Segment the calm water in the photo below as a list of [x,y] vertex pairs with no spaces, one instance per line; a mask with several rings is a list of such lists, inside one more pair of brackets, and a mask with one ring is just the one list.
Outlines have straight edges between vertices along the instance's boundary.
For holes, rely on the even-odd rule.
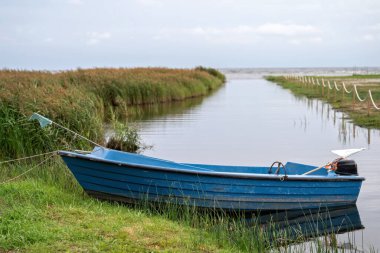
[[[184,104],[175,104],[151,108],[142,119],[138,121],[143,141],[154,146],[153,150],[146,150],[144,154],[178,162],[264,166],[270,166],[272,162],[278,160],[283,162],[290,161],[317,165],[321,165],[336,158],[329,150],[338,149],[364,147],[368,150],[354,156],[359,166],[359,174],[366,177],[357,204],[364,230],[358,230],[354,234],[357,247],[367,249],[371,245],[380,250],[380,131],[364,129],[353,125],[340,113],[333,111],[328,105],[316,100],[297,98],[288,91],[274,84],[263,79],[258,75],[236,75],[228,75],[228,81],[224,87],[209,97]],[[341,242],[347,241],[347,235],[339,235]]]

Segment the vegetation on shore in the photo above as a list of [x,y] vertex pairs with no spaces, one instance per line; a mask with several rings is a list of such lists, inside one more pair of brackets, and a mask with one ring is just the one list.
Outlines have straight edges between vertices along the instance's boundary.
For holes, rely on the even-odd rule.
[[116,119],[125,119],[129,114],[129,107],[136,105],[172,102],[205,95],[221,86],[225,80],[224,75],[214,69],[199,67],[189,70],[156,68],[140,69],[94,69],[70,71],[54,73],[49,72],[5,70],[0,71],[0,241],[0,251],[56,252],[61,251],[112,251],[116,252],[133,251],[137,252],[162,250],[177,251],[219,251],[221,245],[207,231],[196,229],[188,225],[166,219],[157,213],[148,213],[146,208],[132,209],[127,207],[95,200],[86,196],[69,171],[58,157],[41,165],[41,159],[37,158],[21,163],[1,163],[2,160],[21,157],[59,149],[89,148],[88,144],[57,128],[51,127],[40,128],[37,122],[27,121],[32,112],[38,112],[71,129],[97,142],[104,144],[104,122],[111,121],[115,127],[115,135],[110,137],[106,144],[111,147],[137,152],[142,146],[136,131],[120,123]]
[[[308,239],[302,233],[299,227],[287,227],[280,223],[278,227],[269,220],[263,227],[254,220],[244,219],[251,217],[242,214],[230,215],[212,210],[200,210],[190,206],[179,206],[172,204],[164,204],[157,206],[153,206],[146,202],[132,206],[100,201],[87,196],[59,158],[55,157],[43,165],[36,167],[21,180],[17,180],[0,185],[0,252],[139,252],[281,252],[337,252],[340,247],[334,235],[329,232],[322,233],[322,237],[313,238],[309,244],[300,244]],[[0,178],[4,180],[12,178],[29,169],[30,165],[18,163],[9,167],[0,164]],[[324,221],[312,217],[309,229],[313,229],[313,223],[320,223]],[[326,226],[328,232],[331,225],[328,220]],[[316,229],[315,234],[319,236],[321,232]]]
[[[0,163],[0,252],[155,252],[159,251],[172,252],[251,252],[282,251],[303,252],[307,250],[313,252],[337,252],[340,246],[331,239],[332,244],[325,245],[331,236],[326,232],[324,236],[313,239],[310,244],[292,245],[307,240],[298,230],[278,230],[269,222],[266,229],[255,222],[246,222],[244,215],[234,217],[214,210],[203,211],[190,206],[165,205],[152,206],[148,203],[132,206],[126,206],[115,203],[102,202],[87,196],[66,167],[59,158],[55,157],[40,165],[46,157],[37,158],[31,163],[18,162],[10,164]],[[76,148],[87,145],[57,129],[49,127],[41,129],[36,122],[27,121],[27,116],[33,111],[38,111],[60,123],[97,141],[103,139],[103,120],[115,119],[118,114],[127,114],[130,103],[114,103],[110,97],[115,97],[115,102],[124,99],[122,91],[116,96],[105,96],[108,92],[101,93],[102,89],[110,91],[122,85],[114,85],[113,80],[99,76],[105,83],[96,85],[94,81],[79,82],[80,73],[61,73],[65,78],[60,80],[70,80],[69,84],[57,88],[57,81],[52,81],[51,73],[42,72],[35,75],[51,76],[51,80],[39,83],[36,88],[26,85],[27,81],[18,83],[17,72],[9,71],[9,75],[15,74],[14,80],[8,76],[7,83],[13,80],[13,85],[5,85],[4,79],[0,79],[0,90],[7,91],[7,96],[1,93],[0,114],[0,162],[5,157],[18,157],[43,151],[51,151],[59,147]],[[225,79],[212,69],[199,68],[179,75],[173,85],[189,75],[200,75],[210,81],[205,81],[206,93],[222,84]],[[140,148],[139,138],[135,133],[116,123],[117,132],[113,141],[116,145],[125,140],[132,140],[130,149]],[[184,89],[191,87],[189,94],[197,94],[198,86],[187,85]],[[92,70],[87,70],[85,77],[90,79]],[[157,99],[156,102],[147,99],[148,103],[164,102]],[[71,80],[67,74],[77,76]],[[102,86],[112,85],[109,90]],[[26,172],[22,177],[14,178]],[[296,238],[288,235],[297,234]],[[35,91],[42,87],[43,91]],[[118,81],[123,82],[122,76]],[[15,89],[14,93],[8,89]],[[156,95],[148,94],[152,98]],[[58,144],[53,140],[59,140]]]
[[48,128],[44,129],[38,129],[38,122],[27,122],[27,117],[33,112],[38,112],[67,127],[99,143],[104,143],[104,132],[103,123],[112,118],[126,118],[129,112],[128,108],[133,105],[150,104],[182,100],[188,98],[206,95],[221,86],[225,80],[225,76],[218,71],[210,68],[199,67],[195,69],[138,68],[132,69],[80,69],[73,71],[56,72],[4,70],[0,71],[0,158],[11,157],[21,157],[27,155],[69,146],[71,143],[75,143],[76,148],[84,148],[87,144],[57,129]]
[[[287,78],[283,76],[269,76],[265,78],[268,80],[274,82],[286,89],[291,90],[296,96],[305,96],[309,98],[314,98],[324,100],[333,106],[333,108],[343,112],[349,116],[353,123],[359,126],[370,128],[375,128],[380,129],[380,111],[374,108],[368,96],[368,90],[371,90],[372,96],[377,106],[380,106],[380,75],[375,75],[370,75],[334,76],[312,76],[309,78],[318,79],[320,84],[320,85],[305,84],[304,82],[295,78]],[[334,88],[330,89],[322,86],[321,81],[322,77],[326,83],[328,80]],[[366,98],[365,102],[360,102],[357,98],[354,89],[355,84],[359,95],[362,99]],[[347,90],[351,90],[350,94],[346,93],[342,85],[343,81]],[[337,91],[334,86],[334,80],[340,90],[341,91]]]

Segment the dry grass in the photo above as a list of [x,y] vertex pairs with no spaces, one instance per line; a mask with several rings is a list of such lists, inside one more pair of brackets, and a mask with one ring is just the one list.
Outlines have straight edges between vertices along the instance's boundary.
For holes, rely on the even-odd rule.
[[[104,142],[103,123],[108,120],[115,117],[122,118],[128,117],[130,107],[134,105],[151,104],[182,100],[193,97],[202,96],[219,87],[224,83],[224,76],[219,72],[213,69],[200,68],[193,69],[140,68],[130,69],[121,68],[117,69],[100,68],[58,72],[4,70],[0,71],[0,157],[18,157],[41,151],[49,150],[53,147],[61,148],[73,143],[73,139],[59,132],[39,131],[36,136],[38,125],[32,125],[25,120],[33,112],[38,112],[71,129],[99,143]],[[75,142],[77,148],[83,148],[84,143]],[[28,124],[27,128],[22,128],[20,124]],[[31,140],[30,136],[34,136],[38,141]]]

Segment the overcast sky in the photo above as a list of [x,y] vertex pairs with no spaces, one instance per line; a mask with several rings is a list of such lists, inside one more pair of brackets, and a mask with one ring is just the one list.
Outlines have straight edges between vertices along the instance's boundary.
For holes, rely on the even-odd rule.
[[128,67],[143,66],[192,67],[199,65],[218,67],[281,67],[380,66],[380,0],[327,0],[323,1],[309,0],[289,0],[285,1],[265,0],[256,1],[252,0],[127,0],[123,1],[107,0],[0,0],[0,68],[35,69],[71,69],[79,67]]

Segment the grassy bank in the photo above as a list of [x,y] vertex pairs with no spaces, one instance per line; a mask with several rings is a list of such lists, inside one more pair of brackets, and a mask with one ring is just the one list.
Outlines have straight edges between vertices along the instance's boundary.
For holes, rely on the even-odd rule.
[[0,158],[9,157],[19,157],[60,147],[66,147],[75,141],[77,149],[87,144],[75,140],[56,129],[47,129],[39,130],[36,122],[27,122],[27,116],[34,112],[38,112],[69,128],[82,134],[99,143],[103,143],[103,123],[113,117],[128,118],[128,108],[135,105],[160,103],[183,100],[188,98],[206,95],[221,86],[225,80],[224,75],[213,69],[200,67],[195,69],[135,68],[137,69],[81,69],[54,73],[50,72],[5,70],[0,71]]
[[[282,251],[302,252],[306,251],[319,252],[338,252],[338,244],[325,245],[330,235],[326,235],[313,240],[309,245],[291,246],[292,243],[301,243],[307,240],[298,229],[279,231],[269,223],[265,225],[269,230],[253,222],[246,223],[243,216],[232,217],[220,212],[198,210],[190,206],[161,205],[157,207],[145,202],[135,206],[125,206],[115,203],[101,202],[87,196],[66,167],[58,157],[42,165],[36,166],[41,160],[33,160],[33,163],[0,164],[0,252],[177,252],[251,252]],[[40,129],[37,123],[27,121],[28,110],[36,109],[57,121],[75,130],[79,127],[78,131],[89,137],[101,134],[103,120],[115,115],[114,111],[128,113],[128,107],[134,103],[127,102],[114,103],[103,96],[99,89],[88,84],[88,89],[84,90],[83,85],[72,83],[70,95],[55,94],[54,85],[50,86],[52,93],[47,87],[45,97],[42,92],[37,99],[28,99],[34,94],[20,94],[29,92],[23,89],[4,97],[4,101],[0,116],[2,149],[3,155],[16,157],[31,153],[35,154],[42,150],[50,151],[58,147],[52,140],[60,140],[59,145],[69,148],[78,148],[76,141],[53,128]],[[223,79],[212,70],[199,69],[189,71],[205,76],[219,84],[215,87],[207,88],[212,90],[222,83]],[[10,182],[5,182],[31,169],[29,173]],[[86,122],[81,116],[92,117],[95,123]],[[87,114],[81,114],[81,109],[92,108]],[[71,103],[75,106],[71,108],[65,103]],[[93,128],[96,124],[100,124],[99,129]],[[297,234],[296,239],[288,234]],[[82,125],[72,120],[78,119]],[[88,96],[83,99],[79,94]],[[66,112],[69,117],[61,116]],[[116,101],[123,97],[121,92],[119,97]],[[80,98],[84,101],[81,105]]]
[[[0,205],[1,209],[0,222],[0,252],[16,251],[20,252],[151,252],[155,251],[188,252],[207,252],[222,251],[224,242],[219,243],[211,234],[204,230],[199,230],[187,225],[167,219],[160,215],[105,202],[101,202],[85,196],[79,191],[79,187],[68,190],[58,186],[56,181],[52,184],[43,179],[30,177],[21,181],[0,186]],[[44,166],[37,169],[53,170],[51,166]],[[65,168],[57,166],[62,170]]]
[[[38,167],[26,175],[24,179],[0,185],[0,251],[43,252],[102,252],[106,251],[115,252],[155,252],[159,251],[172,252],[236,252],[241,251],[262,252],[270,248],[270,243],[259,227],[248,228],[239,223],[228,222],[228,217],[211,212],[202,212],[190,207],[180,207],[172,205],[164,205],[157,207],[153,207],[146,203],[134,206],[125,206],[114,203],[102,202],[86,196],[73,177],[58,157],[50,161],[46,164]],[[0,178],[5,179],[12,178],[31,167],[23,164],[18,164],[10,168],[0,165]]]
[[[198,210],[190,206],[182,206],[168,205],[152,206],[147,203],[133,206],[127,206],[95,200],[85,195],[71,174],[62,163],[59,158],[51,160],[42,166],[37,167],[20,180],[15,181],[0,185],[0,252],[137,252],[270,252],[337,252],[339,248],[334,235],[325,235],[314,239],[307,245],[294,245],[294,243],[301,243],[309,239],[304,237],[297,226],[291,228],[279,229],[269,220],[263,227],[253,220],[245,220],[243,215],[230,216],[219,212]],[[5,179],[13,178],[31,167],[24,164],[17,164],[11,167],[0,166],[0,178]],[[314,217],[313,222],[322,222]],[[326,245],[326,241],[336,243]]]
[[[324,77],[318,76],[309,77],[314,79],[316,84],[317,78],[320,85],[307,84],[302,81],[295,78],[286,78],[283,76],[271,76],[267,77],[267,80],[274,82],[285,88],[291,90],[296,96],[305,96],[309,98],[314,98],[324,100],[333,106],[333,108],[346,113],[355,124],[363,127],[380,129],[380,111],[375,109],[368,97],[368,90],[371,90],[373,98],[378,107],[380,106],[380,75],[355,75],[351,76],[331,77],[322,76]],[[329,81],[333,89],[330,89],[322,86],[322,77],[325,82]],[[359,101],[354,90],[354,85],[356,85],[359,96],[363,99],[366,98],[364,102]],[[342,83],[345,83],[345,87],[352,93],[347,94],[344,90]],[[334,86],[334,81],[337,85],[339,91],[336,90]]]

